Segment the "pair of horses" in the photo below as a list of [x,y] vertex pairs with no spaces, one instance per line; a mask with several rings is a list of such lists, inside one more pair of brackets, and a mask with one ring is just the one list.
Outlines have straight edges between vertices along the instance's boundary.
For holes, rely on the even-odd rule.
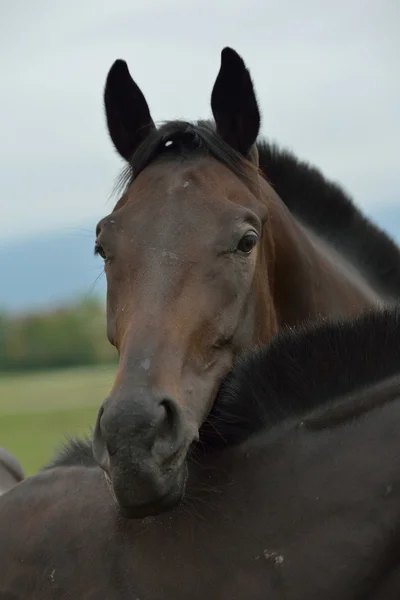
[[[358,211],[346,194],[311,167],[268,142],[257,142],[261,117],[250,75],[238,53],[225,47],[211,97],[214,123],[169,122],[156,129],[145,98],[122,60],[113,64],[105,86],[105,105],[109,133],[118,152],[126,161],[118,204],[97,226],[95,252],[104,259],[107,282],[107,335],[121,356],[114,386],[99,411],[92,442],[75,442],[47,469],[6,492],[0,500],[0,563],[5,566],[0,598],[141,598],[145,599],[230,598],[390,598],[400,587],[394,554],[397,542],[398,495],[397,438],[398,312],[382,308],[400,298],[400,253],[395,244]],[[254,347],[262,347],[242,361],[238,356]],[[296,327],[311,320],[319,323],[298,331]],[[311,417],[308,411],[320,406],[323,413]]]

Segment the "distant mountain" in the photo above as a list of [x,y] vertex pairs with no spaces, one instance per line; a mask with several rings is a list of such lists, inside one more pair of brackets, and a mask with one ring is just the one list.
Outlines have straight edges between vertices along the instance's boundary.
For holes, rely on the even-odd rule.
[[[94,237],[93,226],[83,226],[70,232],[54,232],[9,243],[0,243],[0,309],[11,311],[19,311],[32,310],[49,307],[56,304],[63,304],[75,299],[79,295],[83,297],[87,295],[105,297],[105,278],[102,274],[102,263],[100,258],[93,256]],[[400,243],[400,205],[398,206],[381,206],[369,211],[369,216],[395,239]]]
[[105,289],[105,278],[102,274],[102,262],[100,258],[93,255],[94,239],[93,227],[88,226],[68,232],[54,232],[9,243],[0,242],[0,309],[11,311],[18,311],[32,310],[49,307],[56,304],[63,304],[75,299],[79,294],[83,297],[87,295],[104,297]]

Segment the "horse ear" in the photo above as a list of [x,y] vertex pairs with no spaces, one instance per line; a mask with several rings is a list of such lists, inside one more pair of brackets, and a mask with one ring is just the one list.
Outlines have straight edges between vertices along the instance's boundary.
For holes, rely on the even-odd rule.
[[150,114],[149,107],[143,94],[130,75],[126,62],[122,60],[116,60],[112,66],[107,77],[104,94],[104,103],[108,128],[111,139],[117,151],[125,160],[129,161],[135,150],[155,126]]
[[229,145],[246,157],[256,141],[260,127],[260,114],[250,74],[241,57],[232,48],[226,47],[221,51],[221,66],[212,91],[211,100],[211,106],[218,133]]

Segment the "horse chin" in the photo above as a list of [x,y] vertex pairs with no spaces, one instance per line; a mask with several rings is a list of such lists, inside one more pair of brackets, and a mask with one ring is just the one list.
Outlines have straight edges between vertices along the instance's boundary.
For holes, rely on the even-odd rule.
[[141,519],[151,516],[156,516],[171,510],[178,506],[184,497],[188,473],[186,460],[177,473],[172,477],[168,476],[168,487],[163,486],[163,493],[155,496],[144,503],[138,503],[134,491],[127,492],[126,488],[121,490],[106,473],[105,476],[110,491],[119,513],[122,517],[132,519]]

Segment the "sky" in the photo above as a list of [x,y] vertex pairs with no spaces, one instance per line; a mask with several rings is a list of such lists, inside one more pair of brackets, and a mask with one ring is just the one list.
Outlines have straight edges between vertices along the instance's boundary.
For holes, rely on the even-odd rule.
[[366,211],[392,207],[400,202],[400,116],[399,37],[400,7],[398,0],[341,0],[337,3],[318,0],[228,0],[179,0],[140,2],[132,0],[69,0],[63,3],[52,0],[0,0],[0,182],[1,240],[18,239],[53,230],[69,230],[93,224],[112,209],[111,191],[122,164],[108,139],[103,110],[103,89],[108,70],[116,58],[123,58],[146,97],[155,121],[176,118],[192,119],[210,117],[210,94],[220,65],[220,51],[226,44],[238,50],[250,69],[263,115],[262,133],[322,169],[326,176],[339,182]]

